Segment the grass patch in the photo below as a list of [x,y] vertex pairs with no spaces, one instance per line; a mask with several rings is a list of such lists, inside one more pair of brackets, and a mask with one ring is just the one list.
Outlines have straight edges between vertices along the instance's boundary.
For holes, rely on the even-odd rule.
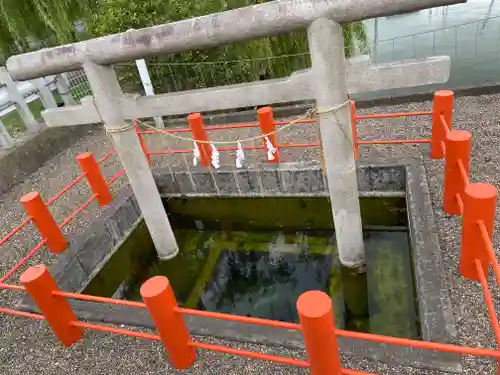
[[[16,109],[1,117],[1,119],[7,131],[13,136],[16,134],[22,133],[26,131],[26,127],[17,109]],[[45,109],[40,99],[37,99],[27,104],[36,119],[41,118],[41,112]]]
[[[17,134],[26,132],[26,127],[22,119],[17,110],[14,110],[9,113],[1,117],[1,121],[2,121],[6,129],[10,134],[11,136],[15,136]],[[43,104],[40,99],[36,99],[27,104],[34,117],[38,120],[42,119],[41,112],[45,109]],[[62,101],[59,95],[57,94],[55,95],[56,103],[60,103]]]

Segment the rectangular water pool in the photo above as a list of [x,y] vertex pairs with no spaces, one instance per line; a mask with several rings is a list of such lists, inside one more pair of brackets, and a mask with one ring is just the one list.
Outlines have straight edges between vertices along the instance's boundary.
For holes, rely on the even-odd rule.
[[308,290],[322,290],[331,296],[335,305],[336,324],[339,328],[401,337],[420,338],[407,225],[406,203],[404,198],[361,198],[361,205],[367,263],[364,270],[347,269],[339,265],[330,205],[326,198],[211,198],[169,199],[166,204],[181,252],[172,260],[159,262],[145,225],[140,225],[88,286],[85,293],[111,296],[121,283],[120,295],[128,299],[140,300],[139,287],[147,278],[162,274],[169,278],[179,303],[183,306],[241,315],[294,322],[298,320],[295,304],[299,295]]

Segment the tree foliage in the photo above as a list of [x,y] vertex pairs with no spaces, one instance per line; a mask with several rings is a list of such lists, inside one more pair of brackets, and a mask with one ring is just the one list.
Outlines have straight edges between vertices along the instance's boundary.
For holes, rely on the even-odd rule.
[[[21,0],[0,0],[0,48],[5,56],[31,49],[65,43],[88,37],[96,37],[189,18],[265,2],[267,0]],[[280,77],[288,75],[293,71],[307,67],[310,63],[308,55],[306,32],[296,32],[291,34],[245,42],[210,49],[190,51],[181,54],[157,57],[149,60],[149,64],[152,80],[159,92],[182,90],[193,88]],[[344,25],[345,55],[351,54],[359,43],[365,41],[366,37],[362,23]],[[141,88],[135,67],[129,64],[124,66],[118,66],[117,71],[126,91],[137,91]],[[84,21],[85,33],[75,33],[75,21]],[[286,58],[273,58],[276,56],[289,56]]]
[[[307,53],[308,49],[306,34],[304,31],[281,36],[237,43],[231,45],[150,59],[148,64],[152,80],[159,92],[191,89],[200,87],[234,83],[287,76],[293,71],[307,67],[310,63]],[[264,0],[97,0],[99,12],[95,12],[88,23],[93,35],[98,36],[165,23],[265,2]],[[366,37],[362,22],[344,26],[345,51],[348,56],[354,51],[359,40],[362,48]],[[119,66],[117,70],[126,91],[137,91],[141,89],[135,68],[130,66]],[[286,58],[273,58],[277,56],[289,56]]]
[[5,58],[12,54],[29,51],[37,48],[72,42],[76,40],[74,22],[91,13],[96,3],[92,0],[0,0],[0,50]]

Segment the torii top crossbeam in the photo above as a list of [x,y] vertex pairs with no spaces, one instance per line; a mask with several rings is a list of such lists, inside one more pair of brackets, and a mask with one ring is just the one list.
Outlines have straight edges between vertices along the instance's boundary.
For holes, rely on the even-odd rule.
[[100,65],[106,65],[133,60],[149,56],[182,52],[188,50],[212,47],[289,32],[307,27],[310,23],[319,18],[328,18],[338,23],[357,21],[383,16],[394,15],[434,7],[466,2],[466,0],[278,0],[265,3],[161,25],[120,33],[86,41],[37,51],[9,58],[7,62],[8,71],[14,79],[23,80],[74,70],[81,68],[84,61],[89,60]]

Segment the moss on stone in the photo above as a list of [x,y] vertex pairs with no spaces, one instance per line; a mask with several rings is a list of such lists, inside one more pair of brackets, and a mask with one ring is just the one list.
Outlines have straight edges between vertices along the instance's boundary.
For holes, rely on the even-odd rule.
[[[273,244],[276,244],[278,232],[274,232],[254,231],[250,232],[236,231],[226,231],[222,232],[217,232],[210,238],[211,246],[216,246],[225,250],[238,251],[248,251],[267,252]],[[297,245],[299,251],[304,249],[310,254],[337,254],[337,248],[330,236],[323,232],[316,233],[312,232],[306,234],[301,232],[289,233],[284,232],[285,244],[290,245]],[[279,247],[276,249],[279,251]]]
[[368,197],[360,197],[360,207],[362,220],[362,224],[366,226],[407,226],[407,217],[406,202],[405,198],[390,198]]
[[330,270],[329,279],[328,289],[328,293],[332,300],[335,310],[335,321],[336,327],[341,329],[345,328],[345,307],[342,285],[340,266],[336,261]]
[[333,235],[333,231],[328,232],[309,232],[303,235],[303,246],[307,248],[308,252],[311,254],[318,254],[329,255],[327,254],[336,255],[337,253],[337,247]]
[[219,247],[215,247],[211,249],[200,274],[197,278],[195,285],[191,291],[185,303],[185,307],[190,308],[195,308],[198,306],[199,300],[207,284],[211,279],[220,256],[223,250]]
[[[145,224],[141,223],[88,286],[86,293],[105,296],[110,296],[124,280],[129,280],[132,289],[127,298],[139,299],[139,287],[144,280],[155,275],[167,275],[180,303],[195,309],[202,294],[213,275],[221,254],[227,250],[246,253],[248,257],[255,256],[257,252],[267,252],[271,249],[293,252],[311,255],[332,255],[335,260],[329,274],[328,291],[336,307],[335,313],[337,327],[403,337],[419,337],[413,295],[408,243],[402,245],[401,241],[393,243],[390,234],[385,241],[369,238],[366,243],[372,243],[371,248],[367,248],[368,264],[368,281],[357,275],[343,274],[337,256],[337,249],[333,233],[330,205],[327,198],[194,198],[186,200],[169,199],[168,207],[181,253],[173,259],[165,262],[158,262],[153,245]],[[404,199],[363,198],[360,202],[364,225],[406,225],[406,214]],[[200,220],[206,228],[202,231],[194,229],[194,220]],[[248,288],[242,284],[234,287]]]
[[175,231],[178,243],[181,250],[177,256],[172,259],[165,261],[160,261],[156,258],[135,277],[131,282],[131,288],[126,298],[137,300],[140,299],[139,289],[143,281],[157,275],[166,275],[174,291],[180,305],[182,305],[187,299],[191,292],[202,269],[209,252],[207,248],[203,246],[207,238],[207,234],[201,231],[180,229]]
[[153,246],[152,241],[145,223],[141,220],[119,247],[111,256],[100,271],[91,281],[85,289],[84,293],[92,295],[111,297],[124,280],[134,280],[140,277],[137,273],[146,268],[156,259],[156,253]]
[[367,318],[369,314],[368,303],[368,299],[367,276],[365,272],[361,273],[357,271],[358,270],[345,267],[341,267],[342,281],[344,299],[347,311],[349,315],[352,319],[361,319],[365,317]]
[[[333,224],[332,215],[329,200],[324,197],[309,197],[305,198],[293,197],[267,198],[250,198],[233,197],[229,198],[192,198],[188,199],[172,198],[166,203],[168,211],[174,220],[183,225],[193,225],[195,220],[203,222],[206,229],[251,230],[321,230],[333,230]],[[380,225],[389,226],[406,225],[406,207],[404,198],[382,198],[362,197],[360,201],[363,225]]]
[[371,332],[379,334],[401,337],[419,337],[413,290],[412,277],[410,266],[410,260],[404,258],[409,256],[408,251],[392,244],[388,241],[384,241],[373,253],[370,259],[370,296],[372,300],[370,324]]

